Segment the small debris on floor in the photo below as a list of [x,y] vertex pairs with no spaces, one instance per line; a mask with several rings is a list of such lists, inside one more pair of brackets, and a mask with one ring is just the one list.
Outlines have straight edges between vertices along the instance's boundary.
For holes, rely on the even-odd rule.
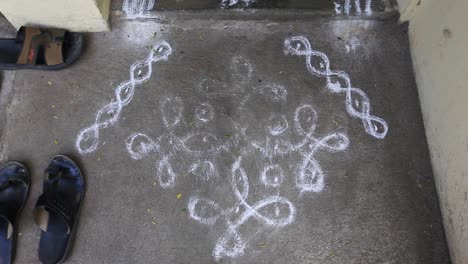
[[69,87],[73,89],[74,88],[80,88],[79,83],[78,82],[74,82],[70,81],[72,82],[68,82]]

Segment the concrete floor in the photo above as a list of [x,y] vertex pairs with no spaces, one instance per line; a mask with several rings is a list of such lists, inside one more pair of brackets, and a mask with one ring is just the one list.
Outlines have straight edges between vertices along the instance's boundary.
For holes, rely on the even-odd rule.
[[[39,229],[33,224],[32,209],[41,189],[43,171],[52,155],[59,153],[68,154],[78,161],[87,177],[88,190],[73,253],[68,263],[277,263],[408,263],[433,264],[450,263],[444,237],[409,52],[405,25],[400,25],[391,17],[335,17],[303,11],[234,11],[166,12],[149,19],[127,20],[118,12],[112,16],[113,32],[87,35],[87,49],[80,61],[68,69],[57,72],[22,71],[4,72],[0,98],[1,127],[0,160],[21,160],[29,166],[33,179],[32,192],[21,221],[17,263],[38,263],[37,252]],[[350,107],[363,115],[359,119],[348,114],[345,92],[331,93],[325,75],[313,75],[307,71],[305,57],[284,53],[284,41],[291,36],[303,36],[309,40],[313,50],[323,52],[322,57],[313,56],[312,67],[326,67],[325,56],[330,60],[330,69],[348,75],[353,86],[362,90],[361,96],[353,92]],[[148,54],[164,39],[172,49],[167,61],[154,61],[151,76],[146,67],[134,70],[136,78],[145,82],[123,87],[117,100],[115,90],[129,79],[129,68],[135,62],[160,58],[160,52],[150,58]],[[371,117],[381,117],[390,127],[385,138],[379,139],[373,128],[383,131],[383,125],[373,122],[366,133],[364,124]],[[365,111],[366,98],[367,94],[371,107],[370,114]],[[3,35],[12,32],[5,24],[1,24]]]

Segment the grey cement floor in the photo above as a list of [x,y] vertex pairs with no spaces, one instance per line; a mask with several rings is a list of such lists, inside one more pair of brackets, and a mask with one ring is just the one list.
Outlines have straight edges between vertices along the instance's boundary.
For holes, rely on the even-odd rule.
[[[438,264],[449,263],[434,187],[433,179],[409,52],[405,25],[396,24],[395,18],[334,17],[299,11],[269,12],[262,11],[160,13],[153,19],[127,20],[119,14],[112,16],[113,32],[87,35],[87,49],[80,61],[68,69],[57,72],[22,71],[3,73],[0,107],[2,134],[0,145],[0,161],[19,160],[28,164],[33,176],[32,191],[21,221],[17,263],[38,263],[37,253],[39,230],[33,223],[32,209],[42,187],[43,170],[52,156],[58,153],[68,154],[78,161],[87,177],[88,189],[74,250],[68,263],[277,263],[385,263]],[[384,140],[372,136],[374,124],[381,133],[383,126],[373,122],[367,132],[362,120],[348,115],[345,92],[331,93],[325,75],[313,75],[307,70],[305,57],[284,53],[284,41],[291,36],[303,36],[309,40],[313,50],[323,52],[322,58],[313,56],[312,67],[324,69],[323,55],[330,60],[330,70],[348,74],[353,86],[367,95],[371,106],[370,114],[365,111],[365,97],[353,92],[350,108],[362,114],[364,122],[373,116],[384,119],[390,128]],[[154,61],[150,77],[146,67],[135,69],[136,86],[124,86],[116,100],[115,88],[129,79],[129,68],[134,62],[162,58],[156,43],[165,40],[173,50],[166,61]],[[2,23],[2,34],[12,33],[6,25]],[[305,49],[295,41],[291,47]],[[148,57],[152,49],[155,55]]]

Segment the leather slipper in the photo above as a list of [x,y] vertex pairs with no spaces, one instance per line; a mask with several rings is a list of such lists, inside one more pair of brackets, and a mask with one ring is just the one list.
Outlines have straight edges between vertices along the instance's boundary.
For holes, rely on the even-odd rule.
[[0,264],[9,264],[13,262],[16,252],[16,243],[18,232],[18,222],[20,214],[26,202],[28,196],[30,183],[30,175],[25,166],[17,162],[8,162],[7,164],[0,168]]
[[43,193],[38,199],[35,210],[35,221],[42,230],[39,247],[39,258],[43,264],[51,264],[62,263],[67,257],[71,248],[75,235],[80,211],[85,194],[85,179],[77,165],[68,157],[61,155],[57,155],[51,161],[45,172],[45,177],[43,185]]
[[70,32],[60,29],[49,29],[34,27],[27,27],[23,26],[17,33],[16,38],[6,39],[0,38],[0,69],[5,70],[18,70],[25,69],[48,70],[60,70],[74,63],[81,55],[84,45],[84,41],[83,34]]

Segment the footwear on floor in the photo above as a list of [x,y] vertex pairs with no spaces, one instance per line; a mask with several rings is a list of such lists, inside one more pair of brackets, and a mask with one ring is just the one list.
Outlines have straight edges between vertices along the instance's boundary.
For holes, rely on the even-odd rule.
[[82,33],[73,33],[59,29],[45,29],[33,27],[21,27],[17,34],[17,37],[13,39],[0,39],[0,69],[5,70],[35,69],[42,70],[58,70],[66,67],[76,61],[82,53],[84,40]]
[[35,220],[41,229],[41,234],[39,248],[39,258],[43,264],[51,264],[62,263],[67,257],[70,251],[75,235],[79,214],[85,194],[85,179],[77,165],[68,157],[61,155],[57,155],[51,161],[45,172],[45,177],[43,185],[43,193],[38,199],[35,210]]
[[18,232],[18,221],[22,210],[27,200],[30,183],[30,175],[25,166],[17,162],[9,162],[0,168],[0,264],[9,264],[13,262],[16,252],[16,243]]

